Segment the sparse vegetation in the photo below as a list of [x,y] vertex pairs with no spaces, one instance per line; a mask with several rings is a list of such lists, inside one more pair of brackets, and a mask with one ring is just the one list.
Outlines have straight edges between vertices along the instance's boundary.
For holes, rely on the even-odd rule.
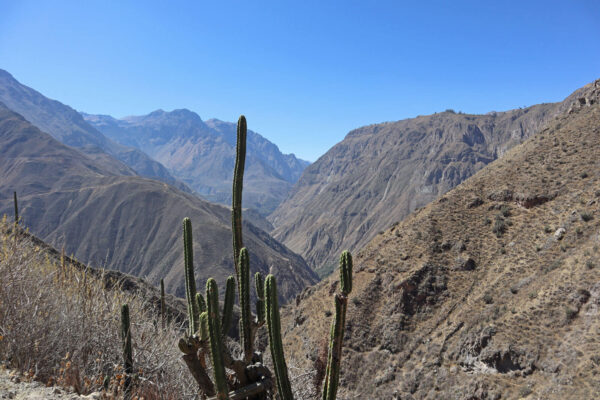
[[[2,281],[0,288],[0,352],[11,367],[27,372],[30,377],[45,383],[55,383],[72,387],[79,393],[85,394],[100,390],[106,385],[109,394],[121,396],[124,388],[123,349],[120,334],[121,305],[128,303],[133,326],[131,336],[135,349],[133,359],[137,374],[132,377],[132,396],[142,396],[147,399],[180,399],[188,397],[193,393],[175,347],[177,333],[181,327],[170,321],[164,329],[157,329],[157,314],[149,303],[133,294],[121,291],[119,282],[111,282],[112,289],[107,289],[107,277],[87,269],[80,269],[65,257],[60,261],[54,260],[26,234],[20,234],[16,241],[13,226],[4,217],[0,222],[0,274]],[[31,290],[31,282],[35,282],[35,290]]]
[[593,219],[593,214],[590,212],[581,212],[581,218],[584,222],[588,222]]

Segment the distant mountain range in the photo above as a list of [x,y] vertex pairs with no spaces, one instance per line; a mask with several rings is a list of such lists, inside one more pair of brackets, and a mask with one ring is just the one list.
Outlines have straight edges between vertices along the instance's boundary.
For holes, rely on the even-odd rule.
[[565,103],[551,103],[503,112],[493,112],[483,115],[476,115],[446,112],[399,121],[370,125],[352,131],[341,141],[306,169],[288,197],[268,218],[275,227],[273,235],[306,259],[310,266],[318,270],[321,275],[327,275],[337,264],[337,257],[343,249],[356,250],[362,248],[381,231],[455,187],[491,162],[502,156],[507,150],[529,138],[565,107]]
[[[86,121],[99,131],[120,144],[137,148],[166,166],[173,175],[184,182],[208,200],[229,205],[231,201],[231,187],[233,167],[235,162],[236,124],[213,119],[203,121],[198,114],[186,109],[181,109],[168,112],[158,110],[143,116],[135,116],[118,119],[105,115],[93,115],[82,113]],[[266,215],[273,211],[285,198],[304,170],[310,163],[297,158],[292,154],[282,154],[278,147],[260,135],[249,130],[247,138],[247,151],[243,206],[258,210],[261,214]]]
[[70,107],[55,100],[49,99],[33,89],[21,84],[8,72],[0,69],[0,101],[11,110],[17,112],[43,131],[51,135],[63,143],[78,149],[102,164],[105,168],[121,175],[138,175],[160,180],[173,185],[185,191],[192,192],[187,186],[173,177],[164,166],[137,149],[121,145],[111,140],[84,121],[80,114]]
[[[65,246],[66,251],[88,264],[117,270],[149,279],[155,285],[164,277],[167,290],[180,297],[184,295],[182,221],[186,216],[191,218],[194,228],[195,265],[198,281],[203,282],[209,277],[215,277],[221,286],[233,270],[229,208],[208,202],[191,193],[190,189],[170,176],[164,167],[139,150],[116,144],[85,122],[78,112],[19,84],[9,74],[2,72],[0,82],[0,99],[9,99],[11,105],[0,102],[0,214],[12,214],[12,192],[17,191],[24,225],[41,238],[58,248]],[[247,213],[244,222],[244,242],[250,253],[252,270],[275,274],[280,282],[281,299],[288,302],[305,287],[317,281],[317,277],[300,256],[292,252],[249,221],[256,220],[258,226],[268,229],[269,223],[255,213]],[[153,171],[165,172],[162,177],[176,186],[140,176],[139,172],[114,157],[125,154],[113,150],[132,152],[143,165],[156,167]],[[71,145],[65,145],[33,125],[38,124]],[[14,111],[13,107],[27,113],[25,117]]]

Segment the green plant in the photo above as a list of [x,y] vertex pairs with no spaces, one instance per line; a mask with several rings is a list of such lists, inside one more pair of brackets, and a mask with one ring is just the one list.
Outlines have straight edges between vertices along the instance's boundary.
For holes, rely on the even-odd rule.
[[[252,316],[250,304],[250,266],[248,249],[243,247],[242,226],[242,194],[246,144],[246,120],[242,115],[238,122],[236,164],[234,169],[232,211],[233,257],[236,275],[227,279],[222,318],[219,317],[218,289],[215,279],[209,278],[206,285],[206,301],[196,290],[193,265],[192,226],[188,217],[183,221],[186,292],[188,310],[189,328],[186,335],[180,339],[178,344],[182,357],[204,396],[214,396],[218,399],[239,398],[275,398],[271,373],[262,363],[262,355],[254,350],[254,341],[257,329],[267,322],[271,354],[273,361],[278,399],[293,400],[293,395],[283,351],[276,282],[275,277],[269,274],[265,281],[259,271],[254,276],[257,297],[256,306],[256,318]],[[346,251],[341,255],[340,266],[341,293],[335,296],[336,313],[332,327],[326,383],[324,387],[323,400],[335,400],[338,383],[347,299],[352,287],[352,259],[350,253]],[[231,325],[236,279],[240,310],[239,333],[243,355],[238,359],[234,358],[224,344],[224,337]],[[209,354],[212,367],[212,379],[208,374],[209,368],[205,360]],[[226,376],[225,369],[233,371],[232,375]]]
[[129,400],[131,397],[131,393],[132,389],[131,384],[131,376],[133,373],[133,362],[132,347],[130,326],[129,307],[127,304],[123,304],[121,310],[121,334],[123,350],[123,367],[125,376],[124,381],[124,399]]
[[15,225],[18,224],[19,220],[19,215],[18,206],[17,195],[16,190],[14,193],[13,191],[14,209],[14,221]]
[[581,212],[581,217],[584,222],[587,222],[593,219],[593,214],[590,212]]
[[160,308],[161,326],[164,330],[166,323],[166,309],[165,296],[164,281],[162,278],[160,281]]

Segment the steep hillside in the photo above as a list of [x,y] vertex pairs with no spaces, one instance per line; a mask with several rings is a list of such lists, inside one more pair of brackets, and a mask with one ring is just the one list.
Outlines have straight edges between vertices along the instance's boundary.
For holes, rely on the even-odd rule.
[[[118,120],[109,116],[83,114],[86,121],[112,139],[122,144],[138,148],[162,163],[177,177],[182,180],[208,200],[225,204],[231,204],[231,189],[232,173],[235,160],[236,128],[235,124],[212,119],[205,122],[197,114],[185,109],[168,112],[158,110],[144,116],[129,117]],[[248,131],[244,207],[255,208],[264,215],[273,211],[286,196],[308,163],[298,159],[292,154],[282,154],[276,146],[255,132]]]
[[114,142],[106,137],[84,121],[80,114],[71,108],[55,100],[48,99],[38,92],[18,82],[6,71],[0,69],[0,101],[9,109],[23,116],[31,123],[65,144],[79,149],[103,165],[105,169],[111,169],[113,173],[117,173],[121,175],[139,175],[160,180],[176,186],[185,191],[191,191],[188,187],[171,176],[165,167],[138,149],[121,145]]
[[[68,253],[89,264],[114,269],[147,278],[155,284],[164,276],[167,290],[181,297],[184,292],[181,222],[184,217],[189,216],[194,226],[197,276],[200,283],[213,275],[221,284],[233,270],[231,253],[230,210],[225,207],[209,203],[161,182],[134,176],[122,176],[105,171],[102,165],[73,149],[61,144],[29,123],[22,117],[5,108],[0,107],[0,196],[0,213],[12,213],[12,190],[18,191],[23,222],[34,233],[57,247],[65,246]],[[303,259],[280,244],[263,231],[250,224],[245,224],[245,244],[251,253],[251,268],[265,273],[275,273],[281,282],[283,299],[289,300],[307,285],[314,283],[316,278]]]
[[336,264],[335,258],[342,250],[362,247],[380,231],[451,189],[500,156],[538,131],[552,117],[563,109],[563,104],[542,104],[523,109],[479,115],[458,114],[447,112],[389,123],[366,126],[353,131],[312,165],[307,168],[289,196],[269,218],[275,228],[273,235],[306,259],[309,265],[325,276]]
[[[578,92],[570,111],[549,122],[546,128],[446,194],[375,237],[355,258],[355,277],[347,315],[340,398],[381,399],[561,399],[594,399],[600,396],[600,249],[600,80]],[[291,364],[301,367],[311,366],[328,331],[333,300],[331,295],[339,277],[333,276],[299,295],[294,306],[287,306],[282,327]]]

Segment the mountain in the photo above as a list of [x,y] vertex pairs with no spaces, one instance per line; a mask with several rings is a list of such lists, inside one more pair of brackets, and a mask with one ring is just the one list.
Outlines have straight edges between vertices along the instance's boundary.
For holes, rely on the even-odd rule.
[[565,107],[562,103],[540,105],[504,112],[492,112],[485,115],[475,115],[446,112],[399,121],[366,126],[352,131],[340,142],[306,169],[288,197],[268,218],[276,228],[271,234],[291,249],[301,254],[310,265],[325,276],[336,264],[336,258],[342,250],[361,248],[379,232],[456,186],[513,147],[533,135]]
[[[186,216],[193,219],[196,275],[201,285],[209,276],[214,276],[221,285],[232,272],[230,210],[224,206],[213,204],[161,182],[136,176],[124,176],[107,168],[103,164],[59,142],[4,106],[0,106],[0,190],[0,213],[12,214],[12,193],[17,190],[23,224],[42,239],[59,248],[64,245],[67,252],[90,265],[109,268],[146,278],[155,285],[164,277],[167,290],[178,296],[184,295],[183,263],[182,220]],[[274,273],[280,282],[282,299],[289,300],[307,285],[316,282],[316,277],[301,257],[290,251],[253,224],[244,223],[244,242],[250,253],[252,270],[264,273]]]
[[[517,146],[467,180],[377,236],[355,255],[353,290],[349,299],[343,352],[340,398],[403,399],[546,399],[595,399],[600,391],[600,349],[598,345],[600,301],[600,79],[577,92],[561,113],[536,135]],[[284,312],[282,327],[287,358],[298,368],[312,368],[321,347],[327,341],[337,277],[333,275],[316,286],[305,290]]]
[[[135,116],[118,119],[109,116],[82,114],[86,121],[107,136],[121,144],[138,148],[163,164],[176,176],[210,201],[231,205],[231,186],[233,166],[235,162],[236,124],[212,119],[205,122],[195,113],[185,109],[180,109],[169,112],[158,110],[143,116]],[[266,215],[273,211],[287,195],[293,184],[297,181],[308,162],[298,159],[292,154],[282,154],[276,145],[249,129],[247,137],[247,149],[244,202],[244,207],[253,208]]]
[[23,116],[31,123],[65,144],[79,149],[112,171],[121,175],[139,175],[156,179],[176,186],[185,191],[191,191],[188,187],[174,178],[165,167],[137,149],[118,144],[108,138],[84,121],[80,114],[71,108],[55,100],[48,99],[38,92],[20,83],[6,71],[0,69],[0,101],[9,109]]

